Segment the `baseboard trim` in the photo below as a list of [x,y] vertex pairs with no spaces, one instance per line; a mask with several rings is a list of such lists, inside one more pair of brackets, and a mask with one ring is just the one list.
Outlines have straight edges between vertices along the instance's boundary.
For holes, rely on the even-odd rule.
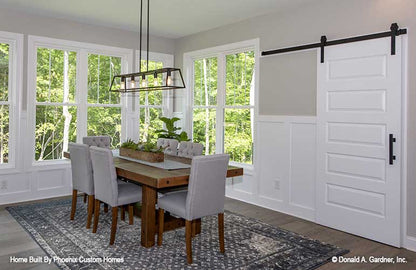
[[408,249],[408,250],[416,252],[416,237],[408,236],[406,236],[404,240],[405,240],[403,244],[403,248]]

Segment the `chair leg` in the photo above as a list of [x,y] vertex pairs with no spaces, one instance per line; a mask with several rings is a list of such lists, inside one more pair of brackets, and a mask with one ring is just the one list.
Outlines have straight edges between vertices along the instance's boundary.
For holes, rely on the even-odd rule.
[[158,214],[158,235],[157,242],[158,246],[161,246],[163,241],[164,223],[164,210],[160,208],[159,207]]
[[192,237],[193,239],[196,235],[196,220],[193,220],[192,223]]
[[118,212],[118,207],[112,207],[112,221],[111,232],[110,241],[110,245],[113,245],[115,241],[115,237],[117,228]]
[[185,220],[186,240],[186,244],[187,260],[188,264],[192,264],[192,221]]
[[71,220],[74,220],[75,213],[76,209],[77,199],[77,190],[73,189],[72,198],[71,212],[70,217]]
[[104,203],[104,212],[107,213],[108,211],[108,204]]
[[87,195],[88,194],[84,193],[84,203],[87,203]]
[[134,221],[133,216],[133,204],[129,204],[131,205],[128,205],[129,221],[129,225],[133,225]]
[[96,199],[95,200],[95,209],[94,218],[93,231],[91,232],[96,233],[98,224],[100,209],[100,201]]
[[121,206],[121,220],[124,221],[125,221],[125,210],[124,206]]
[[220,252],[223,253],[225,252],[224,237],[224,213],[219,213],[218,216],[218,230],[219,236]]
[[94,204],[95,196],[93,195],[88,195],[88,210],[87,223],[86,228],[89,229],[91,228],[92,215],[93,215]]

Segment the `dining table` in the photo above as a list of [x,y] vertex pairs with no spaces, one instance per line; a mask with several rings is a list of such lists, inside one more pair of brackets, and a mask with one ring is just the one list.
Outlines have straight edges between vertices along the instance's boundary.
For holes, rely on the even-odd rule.
[[[131,160],[126,159],[117,155],[113,157],[117,176],[130,182],[134,182],[141,185],[142,189],[142,201],[140,207],[135,208],[135,213],[141,217],[141,245],[147,248],[149,248],[155,245],[155,237],[158,224],[156,209],[158,194],[162,194],[176,188],[185,187],[189,184],[190,168],[170,169],[156,167]],[[168,213],[165,213],[164,231],[173,230],[185,226],[185,220],[172,216]],[[193,159],[165,154],[165,160],[191,165]],[[227,178],[243,176],[243,168],[229,165],[227,172]],[[193,224],[192,232],[193,236],[199,234],[201,230],[201,219]],[[70,158],[70,152],[64,152],[64,157]]]

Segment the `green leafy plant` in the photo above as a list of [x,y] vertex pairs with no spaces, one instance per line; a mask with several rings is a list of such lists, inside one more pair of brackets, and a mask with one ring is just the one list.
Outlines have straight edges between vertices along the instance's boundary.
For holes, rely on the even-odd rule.
[[134,140],[128,139],[127,140],[127,141],[121,144],[122,149],[123,148],[126,148],[136,150],[138,149],[138,144],[133,141]]
[[145,152],[152,152],[154,153],[163,152],[164,149],[161,147],[158,148],[156,144],[152,142],[148,141],[149,142],[144,142],[140,143],[140,142],[137,143],[130,139],[127,139],[127,141],[121,144],[121,147],[130,149],[137,150]]
[[156,153],[159,152],[163,152],[163,148],[161,147],[158,148],[156,144],[148,141],[148,142],[143,143],[139,145],[139,149],[142,151],[147,152],[152,152]]
[[159,138],[162,138],[175,139],[179,141],[187,141],[191,140],[188,137],[187,132],[183,131],[179,133],[176,132],[182,129],[179,127],[175,127],[174,123],[178,121],[181,119],[176,117],[170,118],[164,117],[160,117],[159,119],[164,122],[166,129],[164,129],[156,130],[156,134],[157,132]]

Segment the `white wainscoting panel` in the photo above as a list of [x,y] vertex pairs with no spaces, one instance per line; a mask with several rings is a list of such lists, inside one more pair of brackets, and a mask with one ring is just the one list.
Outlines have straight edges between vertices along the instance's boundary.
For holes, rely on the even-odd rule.
[[[62,196],[71,194],[72,187],[70,162],[68,160],[56,161],[52,163],[47,162],[42,165],[32,163],[32,157],[30,154],[30,140],[22,135],[16,145],[18,156],[15,168],[9,169],[3,169],[0,174],[0,205],[48,198]],[[27,134],[27,113],[22,110],[20,120],[20,125],[21,134]]]
[[229,197],[313,221],[315,220],[315,191],[316,147],[316,117],[302,116],[263,116],[258,117],[256,124],[256,146],[254,150],[256,163],[253,171],[245,168],[243,177],[227,179],[227,186],[226,195]]

